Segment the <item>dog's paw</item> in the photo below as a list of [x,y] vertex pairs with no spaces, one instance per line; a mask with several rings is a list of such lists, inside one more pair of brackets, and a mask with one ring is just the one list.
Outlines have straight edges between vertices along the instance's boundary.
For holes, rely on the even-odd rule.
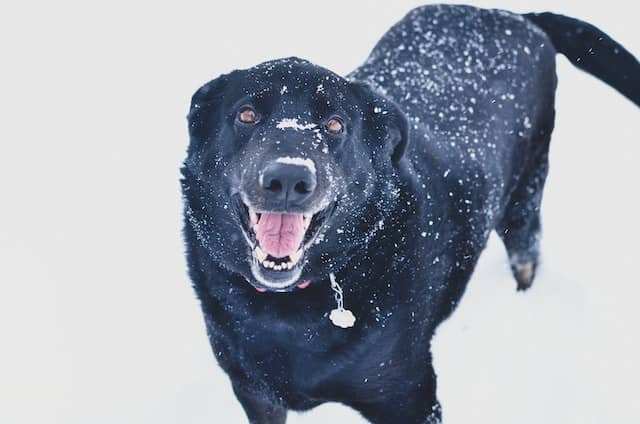
[[517,282],[517,291],[524,291],[530,288],[533,282],[537,264],[533,261],[528,262],[512,264],[511,268],[514,276]]

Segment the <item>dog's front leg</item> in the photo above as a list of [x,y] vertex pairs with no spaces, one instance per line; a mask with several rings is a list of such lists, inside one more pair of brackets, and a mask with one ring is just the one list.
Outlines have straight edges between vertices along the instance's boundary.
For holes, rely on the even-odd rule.
[[287,412],[285,408],[270,401],[267,397],[245,391],[234,386],[234,393],[242,405],[245,412],[251,424],[283,424],[286,422]]
[[404,380],[406,384],[392,385],[385,385],[384,390],[372,395],[370,403],[366,401],[350,404],[354,408],[373,424],[441,424],[441,408],[436,396],[436,383],[434,370],[430,367],[423,379],[419,382],[412,381],[408,375]]

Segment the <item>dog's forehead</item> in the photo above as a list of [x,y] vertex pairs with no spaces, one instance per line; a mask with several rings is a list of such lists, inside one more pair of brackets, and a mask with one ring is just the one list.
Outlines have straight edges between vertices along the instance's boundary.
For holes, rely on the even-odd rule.
[[285,58],[262,63],[254,67],[244,70],[243,84],[246,94],[255,97],[280,97],[288,95],[300,100],[306,98],[339,100],[345,97],[348,89],[348,80],[326,69],[301,59],[295,58]]

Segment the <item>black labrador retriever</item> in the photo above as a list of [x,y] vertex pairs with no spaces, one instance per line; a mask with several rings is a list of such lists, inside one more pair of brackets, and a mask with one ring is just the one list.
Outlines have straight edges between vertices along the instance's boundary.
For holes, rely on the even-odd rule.
[[554,123],[555,55],[559,51],[580,68],[596,76],[640,106],[640,66],[635,57],[597,28],[581,21],[549,13],[519,15],[503,11],[441,5],[416,8],[386,33],[364,64],[345,78],[298,58],[276,60],[223,75],[202,86],[193,96],[188,118],[190,143],[182,171],[187,255],[190,275],[201,303],[214,355],[231,379],[234,390],[251,423],[285,423],[287,410],[307,410],[328,401],[340,402],[355,409],[373,423],[437,423],[441,418],[429,344],[436,328],[456,307],[492,230],[496,230],[504,242],[519,290],[529,288],[535,275],[540,233],[540,203],[548,165],[549,142]]

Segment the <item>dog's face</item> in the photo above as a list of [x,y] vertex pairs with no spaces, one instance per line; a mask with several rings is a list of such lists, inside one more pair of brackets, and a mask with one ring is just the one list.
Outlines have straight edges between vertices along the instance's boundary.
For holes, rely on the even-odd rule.
[[207,83],[194,94],[189,115],[190,144],[183,172],[183,189],[187,204],[187,221],[211,258],[232,271],[242,274],[259,290],[288,291],[335,271],[347,260],[349,252],[363,245],[381,224],[398,191],[394,189],[395,172],[407,145],[407,121],[397,107],[362,84],[354,83],[303,60],[292,58],[264,63],[246,70],[235,71]]

